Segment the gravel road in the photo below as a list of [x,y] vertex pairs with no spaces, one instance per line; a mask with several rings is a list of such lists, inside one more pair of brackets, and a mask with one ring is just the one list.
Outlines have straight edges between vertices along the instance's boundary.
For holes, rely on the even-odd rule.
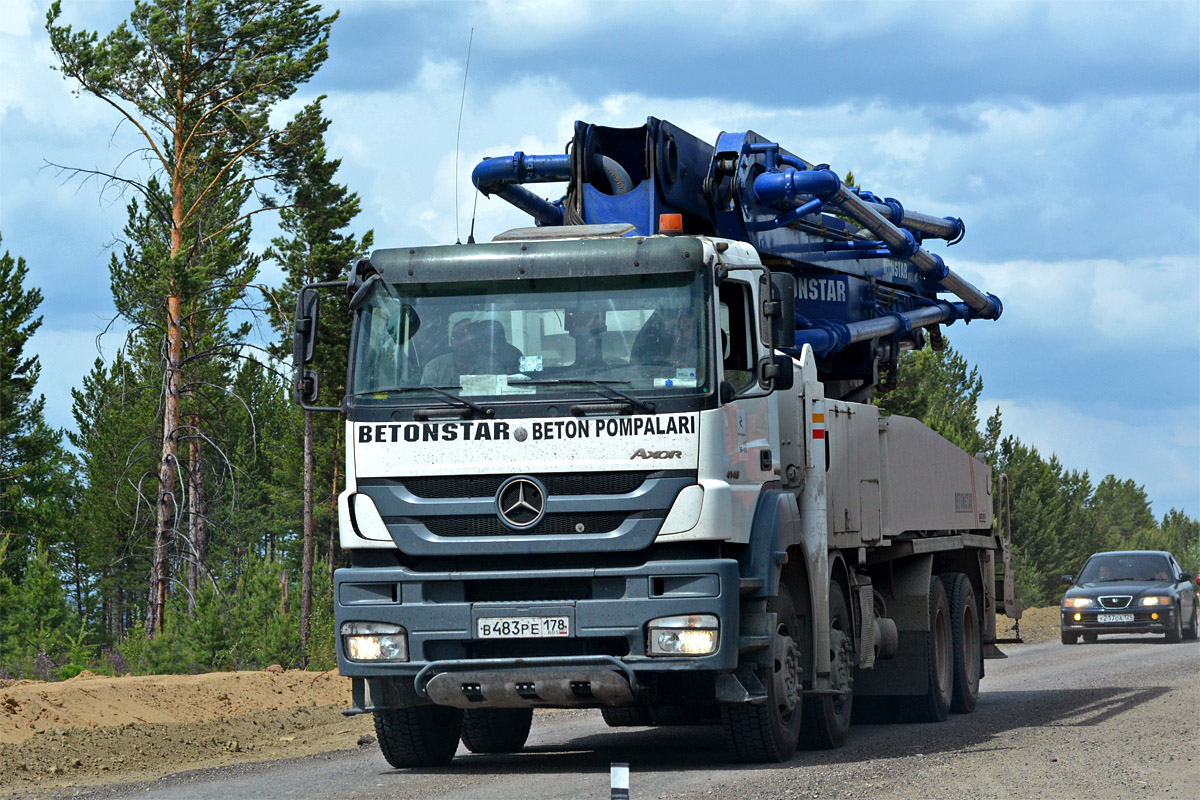
[[321,756],[184,773],[154,782],[37,797],[138,798],[282,798],[505,800],[608,798],[608,764],[622,760],[631,763],[631,798],[940,798],[1194,798],[1200,774],[1196,720],[1200,702],[1200,642],[1166,645],[1159,637],[1127,637],[1068,647],[1054,641],[1006,647],[1009,659],[989,662],[976,712],[937,724],[856,724],[845,749],[805,752],[782,766],[729,765],[719,728],[607,729],[597,712],[567,711],[538,714],[526,751],[514,756],[477,756],[462,751],[449,769],[392,771],[374,745]]

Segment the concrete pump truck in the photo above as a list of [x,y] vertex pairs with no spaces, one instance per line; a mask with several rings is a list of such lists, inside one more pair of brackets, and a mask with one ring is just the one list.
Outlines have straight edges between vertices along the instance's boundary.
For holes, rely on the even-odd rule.
[[[346,487],[337,500],[341,543],[351,562],[335,576],[338,669],[352,680],[352,713],[373,713],[382,754],[396,768],[447,764],[461,743],[473,753],[515,752],[525,745],[535,708],[598,707],[609,725],[722,724],[733,756],[758,763],[788,760],[802,741],[825,748],[844,744],[856,702],[921,722],[974,708],[987,657],[998,656],[996,614],[1018,616],[1005,537],[994,524],[991,468],[910,417],[880,415],[869,397],[894,385],[901,352],[941,342],[939,325],[1001,316],[1001,301],[965,282],[922,244],[927,239],[961,240],[962,220],[920,214],[855,187],[753,132],[722,133],[713,146],[662,120],[630,130],[577,123],[566,154],[487,158],[473,172],[475,186],[528,212],[537,223],[477,244],[381,249],[353,264],[345,289],[353,319],[346,393],[339,406],[319,406],[314,359],[322,283],[300,291],[295,328],[296,399],[301,405],[345,414]],[[566,182],[565,197],[552,203],[525,187],[536,182]]]

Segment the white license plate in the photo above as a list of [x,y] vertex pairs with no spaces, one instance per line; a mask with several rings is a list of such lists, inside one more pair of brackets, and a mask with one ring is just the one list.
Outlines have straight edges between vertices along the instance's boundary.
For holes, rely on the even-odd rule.
[[1097,621],[1101,623],[1117,623],[1134,622],[1134,615],[1130,613],[1124,614],[1097,614]]
[[545,617],[524,617],[478,618],[476,637],[482,639],[545,638],[570,637],[570,619],[566,616],[547,616]]

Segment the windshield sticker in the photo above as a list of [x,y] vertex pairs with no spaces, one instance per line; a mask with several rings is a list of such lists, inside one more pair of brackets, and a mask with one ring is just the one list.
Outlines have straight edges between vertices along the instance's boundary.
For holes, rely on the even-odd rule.
[[532,372],[539,372],[543,370],[543,359],[541,355],[535,356],[522,356],[519,360],[519,371],[523,373]]
[[531,386],[523,386],[519,383],[510,383],[508,375],[483,374],[479,375],[464,375],[460,376],[463,394],[468,396],[487,395],[536,394],[536,388]]

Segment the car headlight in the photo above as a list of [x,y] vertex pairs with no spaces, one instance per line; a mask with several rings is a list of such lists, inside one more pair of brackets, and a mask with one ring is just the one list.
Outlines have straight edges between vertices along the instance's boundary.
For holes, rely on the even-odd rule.
[[1064,608],[1082,608],[1094,606],[1095,602],[1092,598],[1080,597],[1068,597],[1064,599],[1062,604]]
[[344,622],[340,630],[346,656],[353,661],[373,662],[384,661],[408,661],[407,635],[402,627],[392,624],[372,622]]
[[1157,596],[1146,596],[1141,598],[1140,605],[1145,606],[1168,606],[1173,604],[1173,599],[1169,596],[1159,595]]
[[653,656],[698,656],[709,655],[717,651],[719,643],[719,621],[715,615],[707,614],[681,615],[659,618],[651,621],[648,625],[647,654]]

